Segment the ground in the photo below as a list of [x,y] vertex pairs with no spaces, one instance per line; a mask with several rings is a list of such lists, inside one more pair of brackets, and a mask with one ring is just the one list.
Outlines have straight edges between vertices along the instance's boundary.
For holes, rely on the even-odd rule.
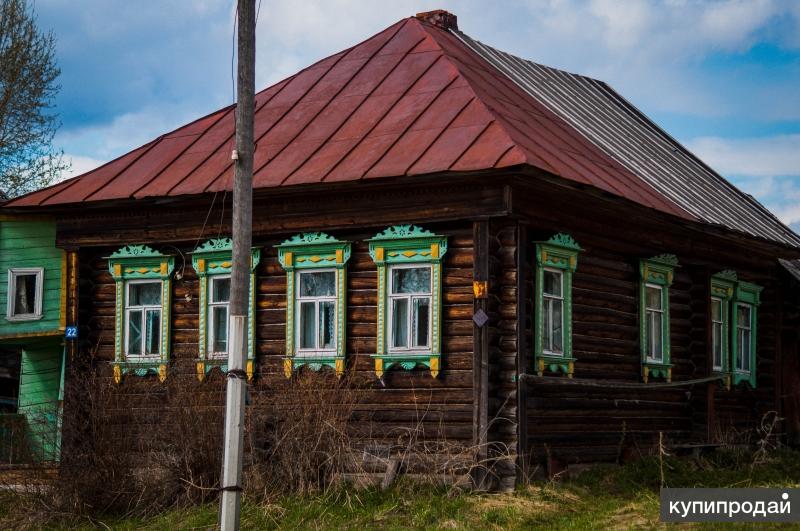
[[[533,483],[512,493],[498,494],[457,493],[443,488],[414,486],[403,482],[387,492],[372,490],[340,490],[316,496],[274,498],[269,504],[246,499],[243,510],[242,529],[361,529],[370,528],[393,529],[648,529],[663,526],[658,519],[658,490],[663,478],[664,484],[671,487],[800,487],[800,451],[774,451],[767,455],[722,451],[709,456],[684,458],[647,458],[621,466],[608,465],[592,468],[573,479]],[[147,520],[113,517],[70,517],[64,520],[54,520],[53,529],[96,528],[124,530],[197,529],[214,529],[217,505],[177,509]],[[0,527],[21,523],[13,494],[0,497]]]

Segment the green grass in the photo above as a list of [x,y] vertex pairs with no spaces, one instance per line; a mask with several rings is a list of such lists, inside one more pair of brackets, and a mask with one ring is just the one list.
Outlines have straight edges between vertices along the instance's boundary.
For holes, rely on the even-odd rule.
[[[246,498],[243,508],[242,523],[243,529],[523,529],[622,529],[659,527],[658,515],[659,507],[658,492],[663,471],[665,485],[671,487],[800,487],[800,452],[783,451],[772,454],[765,462],[754,465],[752,455],[722,452],[703,458],[667,459],[662,465],[656,458],[647,458],[622,466],[600,466],[590,469],[574,479],[556,482],[535,482],[512,493],[500,494],[475,494],[453,493],[446,489],[401,483],[387,492],[372,490],[341,490],[318,496],[277,498],[269,503],[258,503]],[[148,520],[104,518],[79,521],[71,520],[60,528],[108,528],[118,530],[213,529],[216,523],[216,504],[171,511]],[[13,511],[11,498],[0,498],[0,526]]]

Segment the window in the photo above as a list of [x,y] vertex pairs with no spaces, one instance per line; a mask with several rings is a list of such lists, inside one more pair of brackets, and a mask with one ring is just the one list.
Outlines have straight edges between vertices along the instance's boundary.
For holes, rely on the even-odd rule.
[[723,312],[723,302],[721,298],[711,297],[711,326],[712,348],[712,367],[713,371],[720,372],[724,370],[724,357],[725,353],[724,346],[725,332]]
[[229,309],[231,282],[229,276],[212,278],[210,284],[211,284],[209,301],[208,305],[209,311],[209,338],[208,351],[212,357],[226,357],[228,353],[229,323]]
[[277,246],[280,264],[286,271],[286,354],[284,358],[284,372],[287,379],[301,366],[317,371],[325,367],[333,369],[338,377],[344,373],[345,363],[346,266],[350,256],[350,244],[323,233],[305,233],[296,235]]
[[664,350],[663,333],[664,325],[663,288],[660,286],[648,284],[645,289],[646,295],[646,300],[645,342],[647,350],[647,360],[659,363],[663,362],[664,358]]
[[740,281],[736,283],[732,304],[731,332],[732,384],[747,383],[755,389],[757,382],[757,317],[760,300],[761,287],[751,283]]
[[[230,343],[230,328],[229,323],[231,287],[230,275],[232,270],[232,239],[227,237],[208,240],[196,248],[192,253],[192,265],[199,278],[199,325],[198,354],[195,364],[197,377],[201,382],[215,366],[226,373]],[[260,249],[254,247],[251,251],[250,278],[250,289],[248,293],[248,321],[246,342],[245,346],[247,357],[245,369],[249,381],[253,379],[255,371],[254,343],[255,331],[255,286],[256,280],[255,269],[260,261]]]
[[125,353],[127,357],[156,357],[160,354],[161,310],[161,282],[128,281],[125,310],[126,332],[125,342],[126,346]]
[[644,383],[654,378],[662,378],[667,381],[671,381],[670,320],[669,289],[673,281],[674,269],[679,266],[675,255],[663,254],[640,262],[640,311],[639,315],[642,376]]
[[430,352],[431,320],[431,266],[421,267],[396,265],[390,267],[389,321],[390,337],[390,352],[414,351],[425,352]]
[[42,307],[44,272],[43,268],[29,268],[25,269],[8,269],[8,286],[7,319],[12,320],[34,320],[42,317]]
[[335,352],[336,326],[336,270],[311,270],[297,272],[297,324],[296,335],[297,355],[331,354]]
[[736,304],[737,317],[736,338],[737,345],[734,369],[738,372],[742,372],[749,373],[751,368],[750,366],[751,362],[750,358],[751,354],[752,330],[752,305],[741,303]]
[[441,311],[442,259],[447,250],[447,238],[413,225],[397,225],[388,228],[369,240],[369,252],[377,268],[378,293],[376,353],[372,355],[376,376],[382,379],[385,372],[391,368],[412,370],[419,366],[426,367],[434,378],[439,375],[441,356]]
[[577,267],[577,256],[581,249],[569,234],[559,233],[545,241],[536,242],[536,262],[534,288],[534,314],[535,320],[534,355],[537,374],[541,376],[545,371],[565,373],[570,378],[573,374],[575,360],[572,355],[572,277]]
[[564,333],[563,320],[563,275],[560,271],[549,269],[544,270],[543,296],[544,300],[544,352],[550,355],[563,356]]
[[170,352],[171,275],[174,267],[173,257],[165,255],[144,245],[128,245],[109,256],[109,269],[115,284],[115,357],[112,367],[115,382],[120,383],[123,375],[144,376],[148,374],[157,374],[162,382],[166,379]]
[[726,270],[712,275],[710,286],[709,311],[710,335],[710,358],[711,372],[725,375],[724,384],[726,388],[730,388],[730,378],[728,374],[730,365],[729,337],[730,329],[730,314],[731,302],[737,281],[736,271]]

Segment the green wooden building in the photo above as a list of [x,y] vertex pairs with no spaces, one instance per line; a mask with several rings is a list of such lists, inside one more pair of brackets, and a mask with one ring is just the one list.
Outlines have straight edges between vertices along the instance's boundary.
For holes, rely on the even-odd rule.
[[2,409],[0,420],[0,456],[6,463],[31,460],[40,461],[58,461],[60,456],[60,431],[64,373],[64,335],[66,319],[65,281],[66,253],[55,246],[56,224],[50,220],[2,216],[0,222],[0,309],[3,313],[0,323],[0,365],[6,369],[0,373],[0,397]]

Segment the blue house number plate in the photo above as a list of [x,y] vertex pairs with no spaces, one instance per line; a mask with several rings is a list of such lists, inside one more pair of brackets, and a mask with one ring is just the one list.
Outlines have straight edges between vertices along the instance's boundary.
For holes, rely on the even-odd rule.
[[76,326],[67,326],[65,330],[65,338],[68,339],[77,339],[78,337],[78,327]]

